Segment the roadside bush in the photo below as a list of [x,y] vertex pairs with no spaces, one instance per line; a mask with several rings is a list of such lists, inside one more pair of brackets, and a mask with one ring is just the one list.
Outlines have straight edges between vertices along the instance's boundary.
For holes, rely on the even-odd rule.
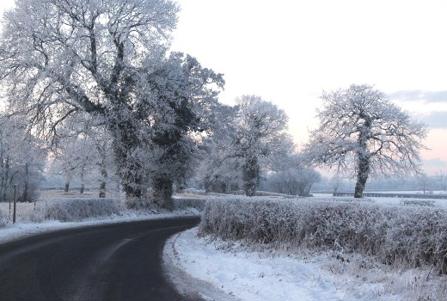
[[4,227],[7,224],[8,220],[7,216],[3,213],[4,212],[0,210],[0,227]]
[[177,210],[182,210],[190,208],[197,209],[198,211],[202,211],[205,207],[206,201],[206,199],[194,198],[174,198],[173,201],[174,209]]
[[347,253],[354,252],[375,257],[385,264],[400,266],[418,267],[422,265],[431,265],[442,274],[447,274],[447,211],[440,209],[421,207],[383,206],[360,202],[342,202],[307,200],[287,201],[268,201],[258,200],[252,201],[236,199],[232,200],[215,200],[206,204],[199,229],[199,235],[214,235],[225,240],[243,240],[250,243],[267,244],[273,247],[285,247],[306,248],[320,250],[334,250]]
[[89,218],[116,215],[120,214],[124,209],[118,200],[98,198],[99,199],[78,199],[56,200],[50,202],[52,203],[47,203],[44,207],[37,209],[32,218],[33,221],[52,220],[57,220],[65,222],[72,221],[78,221]]
[[434,207],[435,205],[435,201],[433,200],[401,200],[401,204],[407,206],[421,206]]

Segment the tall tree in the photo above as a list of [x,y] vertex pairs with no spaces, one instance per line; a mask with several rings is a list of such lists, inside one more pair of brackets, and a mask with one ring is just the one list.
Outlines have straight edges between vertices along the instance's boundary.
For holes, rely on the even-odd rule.
[[242,161],[242,176],[244,191],[247,196],[255,196],[260,174],[260,161],[270,157],[274,154],[278,147],[283,145],[282,141],[288,138],[285,132],[287,124],[287,117],[284,111],[271,103],[263,100],[257,96],[243,96],[238,100],[237,111],[235,121],[236,132],[232,144],[232,148],[235,156],[240,157]]
[[311,140],[307,147],[307,153],[314,162],[331,167],[337,167],[339,171],[347,170],[353,171],[356,177],[355,198],[361,198],[368,178],[371,174],[384,174],[404,172],[414,172],[419,170],[419,150],[423,148],[422,141],[426,134],[426,128],[421,124],[412,121],[408,115],[389,101],[383,93],[367,85],[353,85],[347,89],[323,94],[324,108],[319,112],[320,126],[311,133]]
[[198,181],[205,189],[208,192],[212,191],[222,193],[227,193],[233,190],[239,190],[241,179],[241,161],[239,157],[235,156],[231,146],[236,131],[235,124],[235,115],[237,111],[235,107],[220,104],[213,109],[214,119],[209,134],[204,140],[202,147],[203,151],[196,176]]
[[145,88],[151,90],[146,94],[157,99],[156,106],[149,111],[153,113],[147,116],[151,119],[152,131],[149,142],[150,156],[146,169],[149,173],[149,178],[152,184],[153,196],[154,201],[162,207],[172,208],[171,199],[174,182],[182,182],[185,177],[190,174],[194,157],[197,152],[197,147],[201,140],[201,135],[209,130],[211,123],[212,113],[217,104],[217,97],[224,83],[221,75],[201,66],[197,60],[190,56],[179,53],[172,53],[160,67],[148,75]]
[[[152,0],[148,1],[136,0],[40,0],[16,0],[16,7],[6,13],[0,50],[0,78],[8,90],[9,99],[13,108],[27,113],[33,124],[39,126],[36,132],[45,135],[53,135],[57,132],[59,125],[73,114],[81,111],[102,118],[113,139],[113,147],[124,190],[129,198],[141,198],[144,172],[139,159],[134,157],[139,153],[140,142],[147,137],[141,137],[141,129],[148,125],[141,117],[142,100],[135,97],[142,75],[152,71],[153,62],[158,62],[165,54],[170,33],[176,24],[178,7],[171,0]],[[145,97],[144,101],[153,100]],[[146,118],[148,112],[143,112]]]

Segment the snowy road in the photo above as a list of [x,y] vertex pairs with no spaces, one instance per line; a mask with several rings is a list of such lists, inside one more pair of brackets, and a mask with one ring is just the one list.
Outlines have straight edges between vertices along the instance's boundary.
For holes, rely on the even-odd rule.
[[18,241],[0,245],[0,300],[5,301],[14,300],[35,301],[60,301],[71,300],[82,301],[86,300],[97,301],[105,300],[109,301],[120,300],[132,301],[136,300],[155,301],[161,300],[180,301],[197,301],[179,296],[166,280],[163,274],[161,264],[161,253],[165,240],[175,233],[198,224],[199,218],[177,218],[172,219],[143,221],[60,231],[36,236]]

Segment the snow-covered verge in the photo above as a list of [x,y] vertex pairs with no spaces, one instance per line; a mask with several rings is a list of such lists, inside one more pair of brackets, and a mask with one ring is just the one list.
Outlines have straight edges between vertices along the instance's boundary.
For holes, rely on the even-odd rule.
[[321,251],[337,251],[343,254],[354,253],[374,257],[381,263],[400,268],[408,268],[424,266],[433,267],[433,273],[447,274],[447,210],[420,206],[385,206],[367,202],[340,202],[305,199],[290,201],[252,201],[236,198],[208,202],[204,210],[199,228],[199,235],[211,235],[225,240],[242,241],[253,244],[259,244],[275,249],[286,248],[293,250],[302,248]]
[[378,205],[393,206],[421,206],[442,208],[447,209],[447,196],[443,199],[435,199],[423,198],[422,194],[420,198],[410,198],[388,197],[366,197],[360,200],[352,197],[341,197],[339,196],[335,197],[328,193],[315,193],[311,199],[316,200],[320,200],[325,201],[329,200],[333,201],[356,202],[354,203],[363,202],[373,203]]
[[[191,299],[199,299],[213,301],[233,301],[240,300],[229,294],[215,286],[217,284],[210,283],[206,277],[201,279],[192,276],[182,263],[184,256],[189,254],[182,249],[178,250],[177,240],[180,235],[176,234],[169,239],[165,244],[163,251],[163,268],[165,273],[174,286],[181,295],[187,296]],[[194,238],[188,241],[190,242],[192,247],[194,243]],[[184,238],[183,234],[180,238]],[[198,258],[199,261],[202,258]]]
[[[180,283],[182,288],[187,287],[200,290],[200,295],[208,300],[277,301],[343,301],[439,301],[447,299],[447,277],[438,275],[428,268],[410,269],[397,269],[391,266],[378,263],[374,258],[352,254],[343,254],[333,251],[316,252],[303,249],[291,251],[283,250],[275,250],[258,245],[245,245],[241,242],[233,242],[209,237],[198,237],[196,228],[174,236],[165,247],[164,258],[173,262],[172,266],[189,276],[187,283]],[[173,279],[174,283],[179,284],[178,279]]]

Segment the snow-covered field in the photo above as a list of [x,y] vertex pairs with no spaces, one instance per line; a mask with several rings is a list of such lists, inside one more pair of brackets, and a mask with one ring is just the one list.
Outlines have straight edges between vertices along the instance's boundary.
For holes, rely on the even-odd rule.
[[310,199],[317,200],[327,200],[361,202],[366,202],[383,205],[389,205],[393,206],[398,205],[410,205],[411,202],[418,203],[422,203],[426,202],[430,203],[435,207],[443,208],[447,209],[447,194],[445,199],[432,199],[426,198],[425,200],[421,194],[421,198],[409,198],[387,197],[366,197],[362,199],[355,199],[352,197],[335,197],[331,194],[325,193],[317,193]]
[[[193,278],[210,284],[226,293],[228,299],[235,298],[244,301],[323,301],[372,301],[396,301],[447,300],[447,277],[441,277],[429,269],[416,269],[396,270],[368,258],[356,255],[342,256],[336,253],[311,253],[304,251],[292,253],[281,251],[255,250],[237,243],[232,243],[197,237],[197,229],[192,229],[175,236],[165,248],[173,248],[172,252],[164,252],[171,256],[175,264]],[[201,293],[206,295],[206,291]]]

